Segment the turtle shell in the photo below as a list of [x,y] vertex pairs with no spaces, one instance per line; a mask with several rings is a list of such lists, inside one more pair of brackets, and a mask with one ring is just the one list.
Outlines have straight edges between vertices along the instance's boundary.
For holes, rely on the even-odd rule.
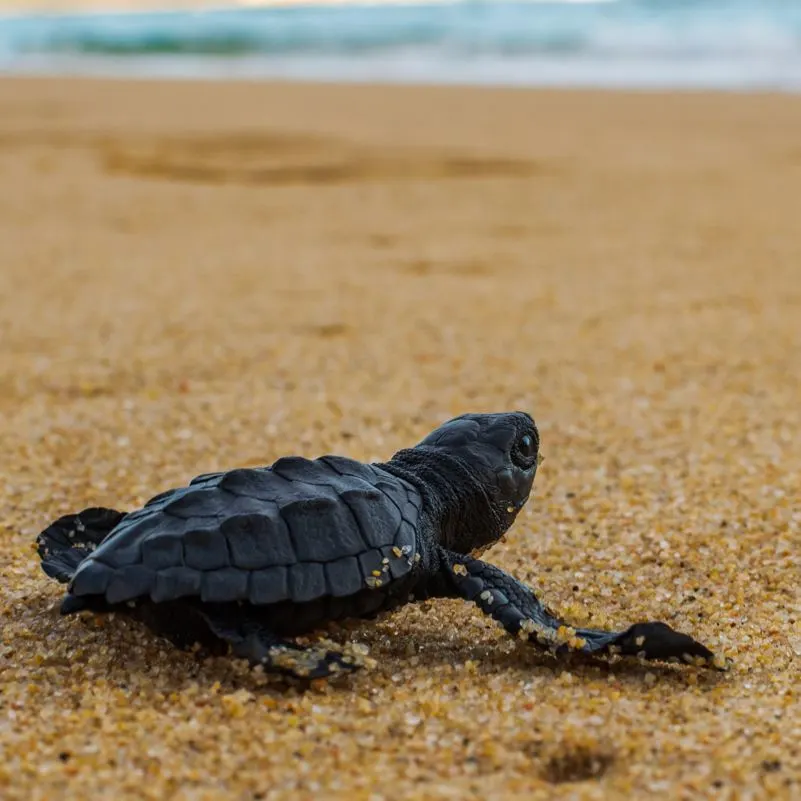
[[110,605],[146,596],[156,603],[197,596],[203,602],[245,601],[255,605],[312,601],[322,597],[346,597],[368,588],[382,587],[408,574],[413,567],[422,500],[415,487],[378,467],[338,456],[326,456],[313,460],[297,457],[282,458],[269,467],[246,468],[196,477],[188,486],[164,492],[150,500],[143,508],[126,516],[80,565],[68,589],[73,596],[103,596]]

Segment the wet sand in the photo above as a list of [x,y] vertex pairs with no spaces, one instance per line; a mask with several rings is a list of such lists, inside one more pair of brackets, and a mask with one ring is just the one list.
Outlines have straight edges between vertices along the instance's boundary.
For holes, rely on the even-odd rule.
[[[0,80],[0,342],[0,559],[0,793],[6,799],[281,799],[792,798],[801,793],[801,610],[799,602],[801,365],[801,99],[791,97],[621,94],[460,89]],[[130,509],[201,472],[257,464],[291,453],[385,459],[455,413],[519,409],[536,416],[546,457],[532,499],[508,538],[486,557],[530,583],[554,609],[576,624],[623,627],[639,620],[661,619],[735,660],[730,673],[634,662],[556,660],[510,639],[465,603],[437,602],[329,636],[367,644],[377,668],[302,693],[252,674],[228,659],[181,654],[125,619],[63,619],[56,612],[62,589],[41,573],[32,543],[54,517],[95,504]]]

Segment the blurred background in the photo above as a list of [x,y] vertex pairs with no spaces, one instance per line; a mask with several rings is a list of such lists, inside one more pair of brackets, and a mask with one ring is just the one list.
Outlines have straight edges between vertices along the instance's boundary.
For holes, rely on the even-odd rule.
[[[193,77],[267,77],[338,80],[465,82],[522,85],[796,90],[801,86],[801,4],[784,0],[471,0],[431,3],[372,2],[266,3],[238,0],[213,4],[227,8],[204,8],[203,0],[126,3],[121,0],[55,0],[51,2],[19,2],[0,2],[0,70],[12,73],[96,73]],[[36,12],[82,11],[56,16]]]

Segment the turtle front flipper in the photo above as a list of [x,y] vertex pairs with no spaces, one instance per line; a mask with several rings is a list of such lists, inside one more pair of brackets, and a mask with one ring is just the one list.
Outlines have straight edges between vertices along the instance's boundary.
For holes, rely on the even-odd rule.
[[617,654],[642,658],[648,660],[679,660],[700,666],[725,669],[726,665],[701,643],[661,622],[648,622],[634,624],[624,631],[616,632],[573,627],[551,614],[530,588],[499,568],[476,559],[443,550],[441,554],[443,569],[448,575],[456,595],[477,604],[482,611],[497,620],[511,634],[558,653],[563,653],[570,650],[590,654]]
[[265,671],[301,679],[312,679],[329,678],[357,670],[362,666],[356,657],[318,645],[302,646],[278,637],[253,615],[248,615],[240,608],[234,616],[223,609],[217,609],[203,605],[196,608],[214,635],[230,644],[234,656],[245,659],[254,667],[261,665]]

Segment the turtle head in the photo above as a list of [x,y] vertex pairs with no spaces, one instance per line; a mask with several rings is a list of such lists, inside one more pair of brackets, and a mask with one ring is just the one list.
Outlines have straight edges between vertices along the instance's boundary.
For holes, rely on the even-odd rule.
[[480,554],[503,536],[529,498],[538,466],[542,460],[539,451],[539,433],[533,418],[524,412],[489,414],[465,414],[444,423],[425,438],[413,450],[424,456],[426,480],[437,488],[437,499],[442,509],[440,517],[440,541],[443,546],[460,553]]

